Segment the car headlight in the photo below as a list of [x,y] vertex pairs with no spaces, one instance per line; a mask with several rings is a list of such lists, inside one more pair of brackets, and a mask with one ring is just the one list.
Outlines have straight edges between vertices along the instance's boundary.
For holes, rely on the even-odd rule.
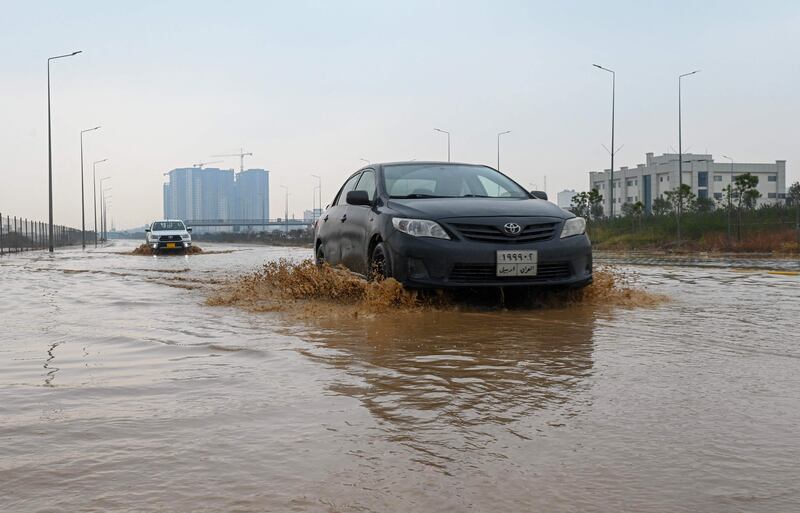
[[443,239],[450,239],[450,237],[438,223],[428,220],[400,218],[392,218],[394,228],[404,233],[417,237],[427,237]]
[[180,236],[183,238],[181,239],[186,240],[190,240],[190,235],[186,234],[184,234]]
[[586,222],[584,218],[580,217],[577,217],[566,220],[562,228],[561,237],[562,239],[567,237],[584,234],[586,227]]

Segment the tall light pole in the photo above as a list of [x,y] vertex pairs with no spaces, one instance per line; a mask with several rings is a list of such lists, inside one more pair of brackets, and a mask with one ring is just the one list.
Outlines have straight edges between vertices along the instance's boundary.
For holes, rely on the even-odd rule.
[[[731,224],[731,189],[729,184],[727,192],[727,198],[728,202],[727,209],[727,220],[728,236],[729,240],[732,235]],[[730,160],[731,180],[733,180],[734,162],[733,158],[732,158],[723,154],[723,158]]]
[[[99,183],[101,191],[101,230],[102,230],[103,202],[102,204],[103,198],[102,200],[103,192],[103,181],[104,181],[110,178],[111,177],[104,177],[99,180]],[[95,233],[97,237],[97,228],[95,228]],[[102,241],[102,237],[101,235],[101,239]]]
[[434,128],[434,132],[435,131],[446,134],[447,136],[447,161],[449,162],[451,161],[450,140],[450,132],[448,131],[437,128]]
[[683,182],[682,167],[682,131],[681,108],[681,82],[682,78],[698,73],[701,70],[696,70],[691,72],[679,75],[678,80],[678,120],[679,142],[678,146],[679,160],[679,181],[678,198],[677,221],[677,240],[679,244],[681,240],[681,222],[683,202],[682,189]]
[[497,169],[499,172],[500,168],[500,137],[511,132],[509,129],[508,131],[504,131],[497,134]]
[[84,250],[86,246],[85,239],[85,210],[84,187],[84,168],[83,145],[83,134],[87,132],[93,131],[102,128],[99,126],[92,128],[80,131],[80,148],[81,170],[81,204],[82,226],[82,247]]
[[288,205],[289,191],[288,187],[284,185],[280,185],[281,188],[285,189],[285,232],[288,237]]
[[614,214],[614,159],[616,150],[615,147],[615,72],[612,70],[604,67],[597,64],[593,64],[594,67],[611,73],[612,77],[612,105],[611,128],[611,141],[610,156],[611,160],[610,167],[610,216],[613,220]]
[[[318,180],[319,208],[320,214],[321,216],[322,208],[322,192],[321,177],[317,175],[314,174],[310,175]],[[317,217],[317,214],[315,211],[313,216],[315,221]]]
[[51,106],[50,83],[50,63],[52,60],[70,57],[81,53],[81,51],[76,51],[69,54],[55,56],[47,58],[47,101],[48,123],[48,180],[49,202],[49,252],[53,254],[54,248],[53,210],[52,174],[52,153],[51,130]]
[[96,249],[98,243],[98,239],[97,234],[98,234],[97,217],[97,194],[96,165],[99,163],[105,162],[109,159],[104,159],[97,161],[93,162],[93,201],[94,223],[94,244]]

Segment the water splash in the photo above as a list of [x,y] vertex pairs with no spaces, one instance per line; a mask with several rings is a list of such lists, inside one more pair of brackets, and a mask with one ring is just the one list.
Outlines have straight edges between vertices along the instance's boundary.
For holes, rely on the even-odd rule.
[[666,297],[648,292],[638,285],[635,275],[610,266],[595,268],[593,284],[581,290],[543,290],[511,287],[449,291],[417,291],[405,289],[399,282],[391,278],[377,281],[367,281],[341,267],[319,266],[309,259],[296,263],[282,259],[268,262],[259,270],[229,282],[212,294],[206,301],[211,306],[235,306],[254,311],[281,311],[291,309],[297,312],[297,304],[301,303],[313,312],[324,310],[331,312],[342,309],[354,315],[361,313],[375,313],[389,309],[397,310],[481,308],[561,308],[577,305],[612,306],[627,308],[655,306],[665,301]]

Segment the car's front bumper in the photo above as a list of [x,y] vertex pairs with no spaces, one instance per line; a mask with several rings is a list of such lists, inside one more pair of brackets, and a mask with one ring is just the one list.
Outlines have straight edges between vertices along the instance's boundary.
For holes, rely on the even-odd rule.
[[[592,257],[590,241],[586,235],[582,235],[527,244],[507,244],[414,237],[400,232],[394,232],[386,242],[390,252],[393,276],[407,287],[418,288],[494,287],[515,286],[564,287],[582,287],[592,282]],[[537,250],[538,270],[536,276],[516,277],[496,277],[497,250]]]
[[192,241],[159,241],[157,242],[149,242],[148,245],[151,249],[156,250],[180,250],[187,249],[192,246]]

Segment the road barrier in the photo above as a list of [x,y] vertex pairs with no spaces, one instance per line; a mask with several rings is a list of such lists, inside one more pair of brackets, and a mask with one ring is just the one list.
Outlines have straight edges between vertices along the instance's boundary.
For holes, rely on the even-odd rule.
[[[30,220],[26,218],[0,214],[0,256],[18,252],[37,250],[47,250],[49,246],[48,241],[48,223]],[[81,243],[81,230],[59,225],[53,225],[53,245],[57,247],[79,244]],[[88,242],[94,240],[94,232],[87,231],[84,238]]]

